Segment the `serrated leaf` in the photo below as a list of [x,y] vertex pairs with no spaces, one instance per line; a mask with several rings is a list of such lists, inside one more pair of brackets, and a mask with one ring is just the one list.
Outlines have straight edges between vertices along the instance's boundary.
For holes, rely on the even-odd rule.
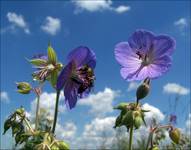
[[150,112],[150,110],[142,110],[144,109],[140,110],[143,112]]
[[62,150],[69,150],[69,145],[63,141],[59,141],[58,144],[59,142],[59,149]]
[[11,126],[11,122],[12,124],[11,118],[10,118],[6,120],[4,124],[4,130],[3,134],[5,134],[7,131],[7,129],[8,131]]
[[126,108],[128,105],[128,103],[123,102],[119,104],[112,109],[118,109],[122,110],[126,109]]
[[48,47],[48,61],[53,64],[56,64],[57,60],[56,52],[54,50],[51,46],[50,44]]
[[43,66],[47,64],[47,61],[43,59],[33,59],[28,61],[30,62],[30,63],[36,66]]
[[143,122],[146,127],[147,127],[144,117],[144,115],[145,114],[141,113],[141,117]]

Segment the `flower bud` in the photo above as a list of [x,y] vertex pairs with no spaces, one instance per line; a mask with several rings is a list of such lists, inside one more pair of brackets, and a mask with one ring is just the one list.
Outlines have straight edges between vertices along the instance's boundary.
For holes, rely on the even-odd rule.
[[62,150],[69,150],[69,145],[63,141],[59,141],[59,149]]
[[114,108],[114,109],[125,110],[127,108],[128,104],[128,103],[123,102],[121,103],[115,107]]
[[172,141],[176,143],[177,145],[179,143],[180,139],[180,132],[178,128],[175,128],[169,131],[169,135]]
[[136,92],[137,101],[140,101],[138,100],[142,99],[148,95],[150,87],[150,79],[148,78],[146,78],[143,83],[139,86]]
[[16,91],[22,94],[29,94],[32,89],[31,85],[29,83],[25,82],[19,82],[15,84],[17,84],[17,88],[18,90]]
[[131,111],[130,111],[126,112],[126,113],[123,117],[121,123],[122,121],[122,125],[124,125],[128,128],[133,125],[133,112]]
[[156,145],[155,145],[150,149],[153,150],[159,150],[159,147]]
[[135,117],[134,121],[134,125],[137,130],[140,126],[141,126],[143,122],[141,117],[140,116],[136,116],[138,117]]
[[25,111],[23,107],[16,109],[15,113],[21,116],[23,116]]

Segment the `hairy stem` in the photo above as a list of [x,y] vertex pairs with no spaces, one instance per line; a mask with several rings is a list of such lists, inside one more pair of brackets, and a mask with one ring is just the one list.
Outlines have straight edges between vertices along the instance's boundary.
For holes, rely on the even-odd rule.
[[39,118],[39,107],[40,99],[40,95],[37,95],[37,101],[36,114],[35,126],[35,130],[39,129],[38,128]]
[[34,134],[34,130],[32,128],[30,124],[26,118],[24,118],[24,121],[26,124],[31,133]]
[[146,149],[147,150],[149,149],[149,145],[152,137],[152,134],[154,133],[150,132],[148,138],[147,142]]
[[56,125],[58,112],[58,105],[59,101],[60,91],[57,91],[56,100],[55,106],[54,119],[53,123],[52,132],[53,134],[55,131]]
[[156,127],[151,130],[149,135],[148,138],[146,148],[146,150],[150,149],[149,148],[149,144],[151,144],[151,147],[153,147],[153,134],[158,130],[164,128],[168,128],[172,129],[173,127],[170,125],[163,125]]
[[130,129],[129,138],[129,150],[132,150],[132,146],[133,136],[133,124]]

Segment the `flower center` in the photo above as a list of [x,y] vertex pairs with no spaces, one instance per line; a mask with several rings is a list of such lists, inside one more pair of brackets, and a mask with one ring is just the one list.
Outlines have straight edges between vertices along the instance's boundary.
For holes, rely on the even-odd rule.
[[147,66],[152,63],[152,58],[150,53],[146,54],[144,54],[139,51],[136,52],[136,53],[141,61],[142,61],[142,65],[145,66]]
[[78,94],[82,94],[84,91],[88,90],[90,91],[93,86],[95,78],[94,74],[93,69],[86,65],[84,65],[84,66],[78,69],[76,73],[76,77],[72,76],[74,77],[72,78],[74,82],[76,82],[79,86],[78,90]]

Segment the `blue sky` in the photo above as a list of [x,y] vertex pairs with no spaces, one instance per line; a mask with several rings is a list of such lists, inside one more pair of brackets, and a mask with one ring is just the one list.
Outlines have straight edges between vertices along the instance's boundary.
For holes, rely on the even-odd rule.
[[[135,90],[128,90],[130,83],[123,80],[119,73],[120,67],[115,60],[114,55],[114,48],[117,43],[123,41],[127,41],[128,37],[137,29],[146,29],[152,31],[157,34],[168,34],[176,39],[176,49],[173,55],[173,64],[169,72],[160,78],[152,81],[151,94],[141,103],[148,103],[164,112],[170,112],[168,99],[171,98],[172,102],[177,94],[181,96],[177,106],[178,126],[185,127],[185,117],[181,117],[182,109],[185,108],[184,114],[189,114],[190,94],[190,18],[190,1],[158,1],[154,2],[148,1],[103,1],[99,3],[92,1],[85,3],[81,1],[27,1],[1,1],[1,88],[1,132],[4,119],[13,111],[21,105],[31,112],[31,103],[35,97],[34,95],[25,96],[18,94],[14,83],[17,81],[31,81],[31,74],[33,70],[31,66],[25,59],[39,53],[46,53],[48,42],[51,41],[52,45],[56,51],[60,61],[64,63],[67,55],[72,49],[81,45],[87,46],[95,51],[97,59],[97,64],[95,72],[96,76],[96,81],[93,93],[94,97],[99,96],[98,91],[104,96],[104,89],[107,94],[106,86],[109,90],[109,94],[115,94],[107,101],[114,105],[122,101],[130,101],[134,100]],[[60,115],[60,123],[63,124],[65,122],[75,123],[77,136],[81,135],[84,131],[84,126],[98,118],[116,116],[117,112],[109,109],[101,117],[97,114],[93,104],[103,105],[108,103],[100,102],[80,103],[74,110],[65,110]],[[53,92],[50,86],[47,84],[44,89],[48,93]],[[136,83],[131,83],[132,87],[136,87]],[[166,84],[166,91],[163,90]],[[182,91],[177,91],[179,87]]]

